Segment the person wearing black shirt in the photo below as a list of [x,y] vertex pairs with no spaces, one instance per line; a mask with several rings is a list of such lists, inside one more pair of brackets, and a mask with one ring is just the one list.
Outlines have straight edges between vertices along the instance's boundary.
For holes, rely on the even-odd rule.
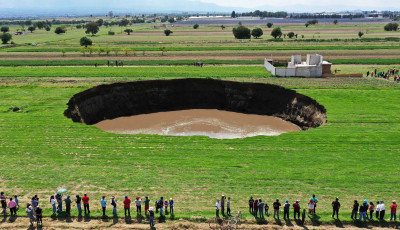
[[359,204],[357,200],[355,200],[353,206],[352,214],[351,215],[351,219],[357,219],[357,215],[359,206]]
[[154,214],[153,207],[150,207],[149,211],[148,209],[148,213],[150,221],[150,227],[154,227]]
[[279,209],[281,205],[278,198],[277,200],[276,198],[276,202],[273,203],[274,213],[274,218],[276,218],[276,215],[278,220],[279,220]]
[[76,199],[75,201],[77,206],[78,212],[78,216],[81,216],[82,215],[81,202],[82,198],[78,195],[76,195]]
[[338,198],[336,198],[336,200],[332,202],[333,212],[332,217],[333,219],[336,212],[337,219],[339,219],[338,214],[339,216],[340,203]]
[[43,210],[39,207],[41,206],[37,206],[36,212],[37,224],[43,225],[42,222],[42,216]]
[[254,211],[253,207],[254,203],[254,201],[253,197],[250,197],[249,202],[249,211],[252,215]]

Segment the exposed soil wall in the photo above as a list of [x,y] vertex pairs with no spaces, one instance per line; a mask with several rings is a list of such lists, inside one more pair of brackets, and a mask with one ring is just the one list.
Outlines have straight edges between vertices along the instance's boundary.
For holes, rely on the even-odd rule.
[[315,128],[326,123],[326,109],[311,98],[293,91],[275,85],[256,83],[245,83],[207,79],[176,79],[172,80],[162,80],[142,81],[101,85],[74,95],[68,103],[64,115],[76,122],[81,122],[91,125],[106,119],[112,119],[120,117],[159,112],[193,109],[216,109],[242,113],[275,116],[291,122],[299,126],[303,129]]

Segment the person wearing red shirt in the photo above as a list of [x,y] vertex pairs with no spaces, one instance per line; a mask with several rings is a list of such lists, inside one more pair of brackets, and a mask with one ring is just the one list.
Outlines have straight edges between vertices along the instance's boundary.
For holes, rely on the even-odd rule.
[[[297,220],[298,218],[300,221],[300,207],[299,200],[295,200],[297,201],[292,205],[294,210],[294,219]],[[296,218],[296,213],[297,215],[297,219]]]
[[84,205],[84,210],[86,216],[88,211],[88,214],[90,214],[89,203],[89,198],[86,193],[85,193],[83,197],[82,196],[82,200]]
[[395,222],[396,220],[396,216],[397,208],[398,204],[397,206],[396,201],[391,202],[393,203],[390,208],[391,208],[391,214],[390,221],[392,221],[393,217]]
[[128,212],[128,216],[130,216],[130,207],[131,201],[126,194],[124,201],[123,202],[124,204],[125,216],[127,216],[127,212]]

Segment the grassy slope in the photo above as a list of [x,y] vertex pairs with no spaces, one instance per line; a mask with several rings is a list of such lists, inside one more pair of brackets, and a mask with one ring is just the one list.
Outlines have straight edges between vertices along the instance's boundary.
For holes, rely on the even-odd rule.
[[[358,87],[346,88],[304,87],[298,91],[316,99],[327,107],[329,123],[323,127],[305,132],[290,133],[275,137],[257,137],[240,140],[215,140],[203,137],[171,137],[138,135],[134,136],[105,133],[94,127],[73,123],[62,115],[65,104],[72,95],[88,87],[2,86],[0,91],[1,151],[1,161],[8,167],[1,175],[2,189],[9,194],[18,193],[26,198],[37,192],[43,198],[47,216],[50,212],[47,198],[56,188],[67,187],[74,193],[89,192],[97,201],[102,194],[122,196],[126,194],[144,196],[149,194],[153,199],[158,196],[173,197],[177,203],[178,217],[212,216],[214,199],[223,193],[233,198],[233,209],[246,210],[246,198],[250,195],[265,198],[269,204],[276,197],[293,200],[300,198],[304,202],[312,193],[316,193],[321,201],[319,208],[323,211],[321,220],[329,221],[330,202],[333,197],[340,196],[346,214],[352,199],[395,199],[400,190],[395,186],[399,174],[396,169],[399,158],[398,151],[400,145],[397,140],[400,118],[397,112],[400,108],[398,101],[400,91],[396,88],[372,88]],[[9,112],[9,106],[22,106],[24,113]]]

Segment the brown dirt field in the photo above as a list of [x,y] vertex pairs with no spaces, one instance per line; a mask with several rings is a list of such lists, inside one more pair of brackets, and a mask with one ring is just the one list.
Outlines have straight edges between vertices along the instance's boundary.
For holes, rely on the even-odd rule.
[[[148,220],[142,219],[140,223],[137,218],[128,219],[118,218],[101,219],[81,218],[72,217],[67,219],[63,218],[44,218],[42,227],[35,225],[30,227],[29,218],[25,217],[9,218],[11,217],[3,218],[0,224],[0,229],[79,229],[150,229]],[[299,226],[294,221],[287,225],[280,225],[272,220],[268,220],[268,222],[263,224],[257,224],[254,220],[238,226],[236,229],[252,229],[257,230],[266,229],[288,229],[292,230],[303,229],[314,229],[318,230],[335,229],[377,229],[398,228],[400,223],[388,223],[383,226],[369,224],[357,226],[351,225],[343,225],[339,222],[335,225],[313,225],[310,223],[306,223],[305,226]],[[171,229],[177,230],[184,229],[194,229],[203,230],[210,229],[209,224],[203,222],[183,220],[178,220],[170,221],[168,220],[164,223],[159,223],[156,220],[153,230],[160,229],[158,230]]]

